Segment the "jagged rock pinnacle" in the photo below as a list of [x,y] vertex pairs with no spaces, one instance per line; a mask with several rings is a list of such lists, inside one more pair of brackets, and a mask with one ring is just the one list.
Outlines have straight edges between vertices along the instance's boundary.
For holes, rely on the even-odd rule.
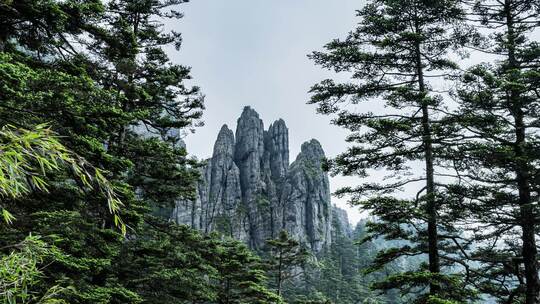
[[280,119],[274,122],[265,131],[263,122],[256,111],[250,107],[245,107],[237,122],[237,127],[235,133],[223,124],[214,146],[213,156],[205,167],[201,169],[202,180],[198,188],[198,198],[195,202],[179,204],[175,210],[175,220],[186,224],[188,220],[204,232],[219,231],[246,242],[253,249],[262,250],[267,239],[276,237],[281,229],[286,229],[296,238],[310,247],[316,254],[331,243],[332,220],[333,208],[330,201],[330,191],[327,173],[322,170],[322,162],[325,156],[320,143],[314,139],[302,144],[301,151],[293,163],[289,165],[289,144],[288,129],[284,120]]

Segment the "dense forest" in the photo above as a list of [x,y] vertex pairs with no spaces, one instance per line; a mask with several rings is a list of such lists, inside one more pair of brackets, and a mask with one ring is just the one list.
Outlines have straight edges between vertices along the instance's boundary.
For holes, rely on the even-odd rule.
[[[347,131],[347,150],[335,157],[327,157],[317,139],[304,143],[295,161],[289,164],[288,129],[282,119],[265,128],[257,113],[247,106],[239,118],[236,133],[224,126],[219,133],[211,159],[201,161],[191,155],[182,137],[204,124],[205,90],[196,86],[189,67],[170,59],[171,52],[181,52],[182,34],[167,28],[166,22],[181,23],[186,0],[0,0],[0,302],[7,304],[183,303],[218,304],[284,303],[311,304],[408,303],[443,304],[470,303],[540,303],[540,286],[538,254],[540,227],[539,193],[540,189],[540,1],[534,0],[359,0],[356,26],[317,50],[305,50],[312,64],[336,76],[313,84],[307,100],[293,101],[311,104],[314,112],[331,117],[331,123]],[[345,212],[332,204],[328,175],[348,176],[356,182],[335,192],[368,216],[352,228]],[[382,181],[372,177],[383,172]]]

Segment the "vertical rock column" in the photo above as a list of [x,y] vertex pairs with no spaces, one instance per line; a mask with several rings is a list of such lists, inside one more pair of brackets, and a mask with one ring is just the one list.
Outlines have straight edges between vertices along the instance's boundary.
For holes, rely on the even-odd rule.
[[301,148],[301,152],[290,166],[287,178],[287,182],[283,191],[283,200],[285,201],[284,212],[284,227],[288,231],[296,238],[309,245],[314,252],[319,252],[330,244],[331,240],[332,208],[330,200],[330,193],[329,182],[327,173],[322,170],[322,162],[325,156],[320,143],[316,140],[312,139],[311,141],[303,143]]
[[196,191],[197,191],[195,200],[187,200],[177,201],[170,219],[178,224],[184,224],[196,229],[203,231],[206,226],[205,217],[206,209],[208,205],[208,192],[209,194],[208,183],[210,177],[211,159],[207,159],[205,165],[199,168],[200,179],[198,183]]
[[265,137],[265,151],[268,159],[269,171],[273,180],[278,183],[285,178],[289,167],[289,146],[288,129],[283,119],[279,119],[270,125]]
[[205,211],[205,224],[204,231],[208,232],[216,230],[229,234],[230,236],[240,238],[241,232],[238,227],[240,219],[235,218],[237,212],[241,201],[241,195],[239,171],[233,159],[234,156],[235,142],[233,131],[229,129],[225,124],[221,129],[215,142],[212,159],[210,166],[210,174],[207,180],[208,186],[208,204]]
[[246,232],[244,228],[245,218],[241,216],[241,201],[240,172],[233,159],[235,144],[234,133],[225,125],[221,128],[214,146],[213,155],[200,170],[201,176],[198,186],[197,200],[190,202],[178,202],[172,217],[178,223],[187,224],[206,233],[213,231],[218,231],[235,238],[242,240],[246,240]]
[[280,119],[273,123],[265,133],[264,158],[264,162],[263,179],[265,183],[264,194],[268,198],[269,204],[268,217],[266,217],[264,222],[266,239],[277,237],[281,229],[283,229],[283,201],[281,200],[283,187],[289,167],[289,145],[288,130],[284,121]]
[[343,209],[336,207],[338,206],[332,205],[332,239],[336,239],[341,236],[344,236],[348,238],[353,238],[353,233],[351,225],[350,225],[347,212]]
[[249,232],[249,246],[256,250],[262,248],[265,240],[264,235],[263,219],[269,204],[268,199],[262,195],[264,185],[262,178],[262,174],[264,150],[264,128],[263,123],[259,116],[254,110],[249,107],[245,107],[237,123],[234,161],[238,167],[240,175],[240,182],[242,193],[242,201],[248,218]]

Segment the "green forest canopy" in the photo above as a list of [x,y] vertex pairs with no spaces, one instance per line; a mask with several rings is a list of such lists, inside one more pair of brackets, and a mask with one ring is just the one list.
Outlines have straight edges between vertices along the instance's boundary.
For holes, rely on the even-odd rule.
[[[358,10],[359,24],[343,39],[334,40],[309,56],[317,65],[345,75],[350,81],[323,80],[311,87],[311,101],[320,113],[331,115],[335,124],[349,130],[349,149],[326,163],[331,173],[358,176],[358,184],[336,191],[373,216],[372,222],[357,227],[353,238],[340,235],[322,256],[311,257],[285,233],[267,243],[275,249],[260,257],[240,242],[212,232],[206,235],[158,216],[156,210],[171,210],[177,200],[194,200],[200,164],[187,154],[174,130],[194,129],[201,121],[205,102],[200,88],[190,85],[190,68],[170,61],[167,47],[181,48],[181,33],[163,30],[164,19],[180,19],[183,0],[0,0],[0,205],[3,221],[0,225],[0,302],[7,303],[354,303],[468,303],[494,301],[505,303],[540,303],[540,283],[537,260],[539,167],[538,106],[540,95],[540,45],[534,38],[540,26],[540,3],[530,0],[472,1],[370,0]],[[486,61],[463,68],[458,58],[474,51],[488,54]],[[375,168],[393,173],[384,183],[363,183]],[[358,103],[381,102],[387,110],[381,112],[364,112]],[[418,196],[404,199],[398,190],[407,185],[417,186]],[[409,169],[412,162],[422,163],[426,171],[419,175]],[[434,83],[444,82],[452,89],[441,92]]]

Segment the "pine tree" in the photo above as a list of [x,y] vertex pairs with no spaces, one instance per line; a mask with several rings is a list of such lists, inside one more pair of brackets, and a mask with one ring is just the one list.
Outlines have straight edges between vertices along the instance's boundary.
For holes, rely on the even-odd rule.
[[306,249],[296,240],[290,237],[286,231],[282,229],[277,238],[268,240],[266,241],[269,254],[267,262],[270,275],[275,281],[275,288],[278,295],[281,296],[284,290],[284,285],[297,277],[301,274],[301,268],[308,259],[309,255]]
[[104,8],[101,0],[59,1],[27,0],[1,0],[0,5],[0,52],[7,52],[16,51],[16,47],[28,50],[31,54],[39,59],[44,59],[59,56],[64,57],[76,53],[76,47],[68,42],[83,32],[86,25],[100,20]]
[[173,31],[164,31],[160,20],[167,18],[180,19],[183,15],[173,9],[184,0],[160,1],[121,0],[108,2],[106,8],[108,13],[106,25],[99,24],[87,29],[96,39],[87,44],[89,55],[83,62],[87,72],[107,90],[114,92],[118,107],[128,120],[114,131],[107,140],[108,148],[112,153],[123,156],[133,164],[129,171],[128,180],[129,184],[136,188],[139,196],[152,203],[154,208],[171,208],[174,201],[180,199],[193,199],[194,185],[193,181],[197,179],[197,172],[191,168],[197,165],[187,158],[185,150],[179,141],[182,132],[197,125],[203,109],[203,98],[198,87],[187,86],[186,81],[191,78],[189,67],[171,63],[165,51],[166,47],[173,46],[178,50],[181,44],[181,35]]
[[[454,74],[458,66],[450,59],[449,52],[457,49],[470,38],[469,30],[460,20],[465,17],[459,1],[385,0],[373,0],[357,13],[361,19],[358,27],[344,40],[335,40],[326,45],[326,52],[314,52],[310,57],[320,66],[351,77],[351,82],[337,83],[329,79],[313,85],[311,103],[317,104],[319,113],[336,115],[334,123],[351,131],[347,141],[354,145],[328,164],[335,174],[354,175],[364,178],[370,176],[370,170],[383,169],[389,173],[384,183],[363,183],[357,187],[347,187],[337,191],[337,195],[351,195],[351,202],[371,211],[377,220],[368,226],[372,238],[384,235],[388,238],[406,240],[400,247],[381,251],[375,262],[374,271],[400,257],[426,254],[428,258],[427,269],[391,276],[376,286],[383,289],[401,288],[406,292],[419,293],[417,301],[453,300],[458,301],[468,298],[468,294],[455,277],[441,274],[441,266],[450,266],[454,263],[447,259],[441,260],[441,251],[446,250],[446,241],[440,237],[442,231],[452,231],[452,224],[442,215],[445,211],[440,183],[436,181],[436,167],[441,160],[446,141],[455,131],[443,124],[444,102],[435,81]],[[415,199],[399,199],[404,188],[417,190]],[[410,168],[423,163],[424,175]],[[429,285],[429,293],[422,292]]]
[[[61,53],[60,41],[52,38],[71,34],[64,29],[83,20],[76,21],[78,8],[53,1],[44,3],[17,1],[2,5],[2,20],[14,20],[15,31],[7,32],[0,56],[1,71],[0,76],[1,89],[0,125],[10,124],[27,129],[34,125],[47,123],[60,135],[59,140],[79,157],[86,159],[102,171],[105,177],[110,178],[112,156],[105,152],[103,135],[122,119],[120,115],[109,115],[116,110],[111,105],[112,95],[100,88],[86,75],[64,59],[65,54]],[[105,299],[127,303],[135,303],[139,298],[119,284],[111,284],[103,279],[111,276],[108,267],[116,257],[123,238],[121,231],[115,227],[115,219],[110,216],[106,195],[100,191],[84,188],[81,180],[74,179],[71,170],[59,170],[48,174],[43,178],[48,185],[48,193],[31,191],[28,196],[15,199],[4,199],[4,205],[9,206],[17,220],[7,227],[2,227],[0,242],[2,247],[18,243],[31,232],[41,235],[43,241],[59,249],[65,258],[57,260],[43,270],[45,279],[36,287],[40,290],[47,290],[55,286],[66,287],[60,297],[68,302],[79,301],[90,303],[100,303]],[[124,210],[120,211],[128,226],[132,226],[134,218],[131,214],[131,201],[127,185],[114,179],[109,179],[118,190],[119,197],[126,205]],[[50,10],[60,18],[43,17]],[[38,26],[34,33],[25,27]]]
[[[107,140],[119,127],[126,124],[129,118],[117,105],[118,100],[114,91],[105,89],[86,72],[83,65],[84,49],[74,50],[69,44],[79,39],[85,28],[93,26],[105,16],[102,4],[96,1],[61,2],[53,1],[7,1],[0,5],[1,21],[6,22],[2,29],[2,52],[0,56],[1,71],[0,75],[1,93],[0,122],[3,127],[8,123],[24,128],[46,122],[58,133],[62,142],[77,155],[90,161],[110,178],[125,206],[121,213],[129,227],[136,227],[140,221],[147,208],[135,199],[131,186],[122,178],[115,178],[113,174],[125,171],[130,162],[122,156],[116,155],[107,149]],[[8,227],[2,227],[1,244],[6,245],[18,242],[31,231],[40,234],[46,242],[55,246],[64,253],[66,258],[56,261],[44,270],[46,278],[40,288],[60,285],[68,287],[62,297],[69,302],[98,303],[106,301],[118,301],[124,303],[135,303],[140,301],[140,297],[123,287],[111,266],[118,257],[123,240],[122,232],[115,228],[115,219],[110,218],[106,195],[98,191],[84,189],[68,170],[46,175],[49,193],[37,193],[33,191],[27,197],[3,201],[5,205],[14,206],[13,213],[18,220]]]
[[250,262],[249,267],[238,269],[232,278],[245,280],[234,283],[245,288],[240,295],[256,302],[279,303],[280,298],[265,288],[256,260],[237,245],[238,257],[225,249],[232,245],[216,236],[205,236],[186,227],[174,225],[151,214],[172,206],[176,200],[193,197],[197,177],[196,162],[189,159],[179,139],[178,134],[196,125],[202,109],[202,97],[197,88],[188,87],[183,82],[189,78],[189,69],[169,62],[164,50],[169,43],[179,46],[180,34],[164,32],[157,19],[164,17],[182,17],[179,13],[165,10],[184,1],[93,1],[22,1],[0,1],[0,126],[12,124],[18,127],[27,127],[46,122],[59,135],[58,140],[77,156],[90,162],[102,175],[99,179],[109,181],[123,203],[119,213],[127,228],[126,237],[117,226],[118,219],[110,214],[107,192],[100,188],[81,187],[80,182],[67,170],[48,172],[43,180],[48,183],[48,193],[29,192],[28,196],[2,200],[2,207],[7,208],[17,220],[8,226],[0,226],[0,254],[4,257],[10,245],[19,243],[32,231],[41,235],[42,239],[60,252],[42,271],[42,279],[29,292],[39,295],[58,286],[57,299],[70,303],[192,303],[196,302],[217,303],[223,292],[217,283],[227,278],[226,265]]
[[365,250],[367,246],[355,244],[356,236],[346,231],[342,231],[342,227],[338,222],[338,218],[334,216],[332,233],[331,237],[332,241],[328,250],[324,251],[318,259],[317,267],[310,282],[314,282],[315,289],[321,292],[333,303],[353,304],[370,300],[376,303],[378,300],[382,301],[382,297],[369,290],[370,279],[362,274],[361,263],[368,263],[371,258]]
[[271,303],[283,303],[280,297],[266,289],[267,280],[265,270],[265,266],[260,258],[250,251],[246,245],[238,241],[230,239],[224,239],[217,244],[215,252],[217,252],[215,264],[217,272],[217,282],[219,283],[218,294],[218,303],[223,304],[239,304],[258,303],[262,304]]
[[484,28],[485,41],[476,48],[493,60],[471,67],[463,76],[456,95],[460,107],[453,118],[463,131],[463,139],[457,149],[451,150],[459,184],[453,190],[456,199],[456,205],[468,215],[464,224],[475,223],[472,229],[474,238],[461,240],[455,244],[466,246],[470,242],[477,243],[473,251],[462,251],[469,262],[471,280],[475,280],[483,292],[493,295],[506,303],[540,303],[540,286],[537,247],[538,216],[537,203],[539,146],[537,134],[540,48],[533,35],[539,29],[540,13],[538,1],[507,0],[503,1],[473,1],[469,20]]

